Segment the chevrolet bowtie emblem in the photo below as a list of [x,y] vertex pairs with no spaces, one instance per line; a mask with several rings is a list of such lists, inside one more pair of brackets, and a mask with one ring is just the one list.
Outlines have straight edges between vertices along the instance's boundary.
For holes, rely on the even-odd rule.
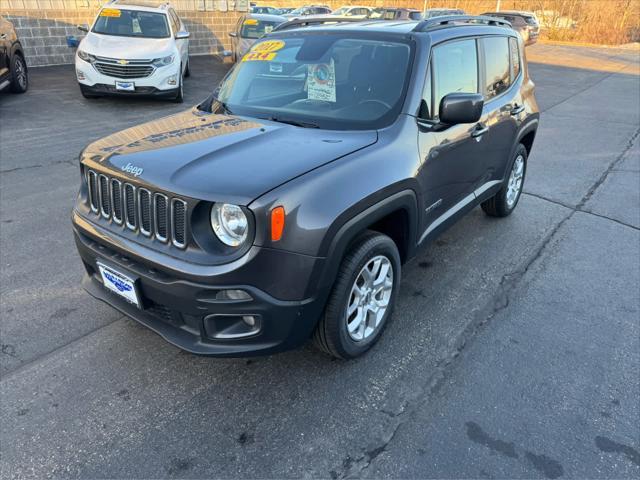
[[129,63],[129,61],[124,59],[120,59],[119,61],[118,59],[118,63],[121,65],[128,65]]

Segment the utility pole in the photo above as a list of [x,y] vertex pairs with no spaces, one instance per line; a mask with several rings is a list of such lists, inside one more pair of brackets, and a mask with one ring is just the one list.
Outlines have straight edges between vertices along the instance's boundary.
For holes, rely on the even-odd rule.
[[495,0],[497,1],[496,6],[496,11],[499,12],[501,7],[501,0]]
[[423,15],[427,14],[426,13],[427,6],[428,0],[424,0],[423,5]]

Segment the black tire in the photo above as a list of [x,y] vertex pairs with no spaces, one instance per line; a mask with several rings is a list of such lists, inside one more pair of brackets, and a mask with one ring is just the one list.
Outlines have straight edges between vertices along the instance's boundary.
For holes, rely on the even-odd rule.
[[187,59],[187,63],[184,74],[184,77],[189,77],[191,76],[190,67],[190,61],[188,60]]
[[[356,241],[341,263],[338,274],[331,293],[329,297],[322,317],[319,321],[313,335],[313,342],[319,349],[334,357],[344,359],[351,359],[362,355],[374,345],[380,337],[392,314],[397,296],[401,278],[401,264],[399,252],[393,240],[387,236],[376,232],[367,231]],[[393,273],[393,281],[389,303],[379,324],[370,336],[358,341],[352,339],[347,330],[346,310],[351,296],[351,288],[366,264],[378,255],[383,255],[390,261]]]
[[[179,84],[177,93],[173,100],[176,103],[183,103],[184,101],[183,84],[183,80],[182,75],[179,75]],[[182,68],[179,70],[182,71]]]
[[[509,164],[501,190],[497,192],[494,196],[481,203],[481,207],[487,215],[497,217],[505,217],[511,214],[515,209],[519,201],[523,188],[526,175],[527,163],[527,152],[526,148],[523,144],[519,144]],[[524,161],[522,176],[522,182],[514,202],[511,205],[507,200],[508,186],[511,173],[517,158],[522,157]]]
[[28,88],[28,70],[24,58],[16,52],[11,59],[10,69],[11,71],[11,77],[10,90],[14,93],[25,93]]

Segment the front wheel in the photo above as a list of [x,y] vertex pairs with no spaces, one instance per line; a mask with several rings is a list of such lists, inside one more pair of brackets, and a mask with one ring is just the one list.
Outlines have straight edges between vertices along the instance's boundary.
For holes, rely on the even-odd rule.
[[15,53],[11,60],[11,81],[10,88],[13,93],[23,93],[27,91],[28,87],[28,76],[26,64],[22,56]]
[[[176,103],[183,103],[184,99],[183,88],[183,78],[181,74],[178,75],[179,79],[179,84],[177,93],[173,100]],[[182,72],[182,68],[180,68],[180,72]]]
[[392,239],[385,235],[375,232],[367,232],[353,246],[342,261],[336,281],[327,303],[325,311],[316,328],[313,339],[316,346],[330,355],[338,358],[349,359],[360,356],[376,343],[383,331],[393,310],[399,288],[401,272],[401,264],[398,250]]
[[509,173],[502,188],[492,197],[482,203],[481,206],[485,213],[490,216],[501,217],[507,216],[513,212],[520,198],[523,188],[527,164],[527,152],[526,148],[523,144],[519,144],[515,152],[510,166]]

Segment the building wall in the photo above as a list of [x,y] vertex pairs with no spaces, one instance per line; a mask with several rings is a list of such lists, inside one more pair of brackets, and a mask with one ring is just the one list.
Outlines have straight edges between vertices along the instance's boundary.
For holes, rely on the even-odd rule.
[[[0,15],[13,23],[24,49],[28,65],[35,66],[74,63],[75,48],[67,46],[67,36],[74,36],[80,40],[84,34],[77,29],[77,24],[91,24],[97,14],[100,3],[95,0],[0,0]],[[215,10],[214,2],[210,0],[175,0],[171,2],[191,33],[190,54],[218,54],[231,47],[228,34],[237,22],[240,12]]]

